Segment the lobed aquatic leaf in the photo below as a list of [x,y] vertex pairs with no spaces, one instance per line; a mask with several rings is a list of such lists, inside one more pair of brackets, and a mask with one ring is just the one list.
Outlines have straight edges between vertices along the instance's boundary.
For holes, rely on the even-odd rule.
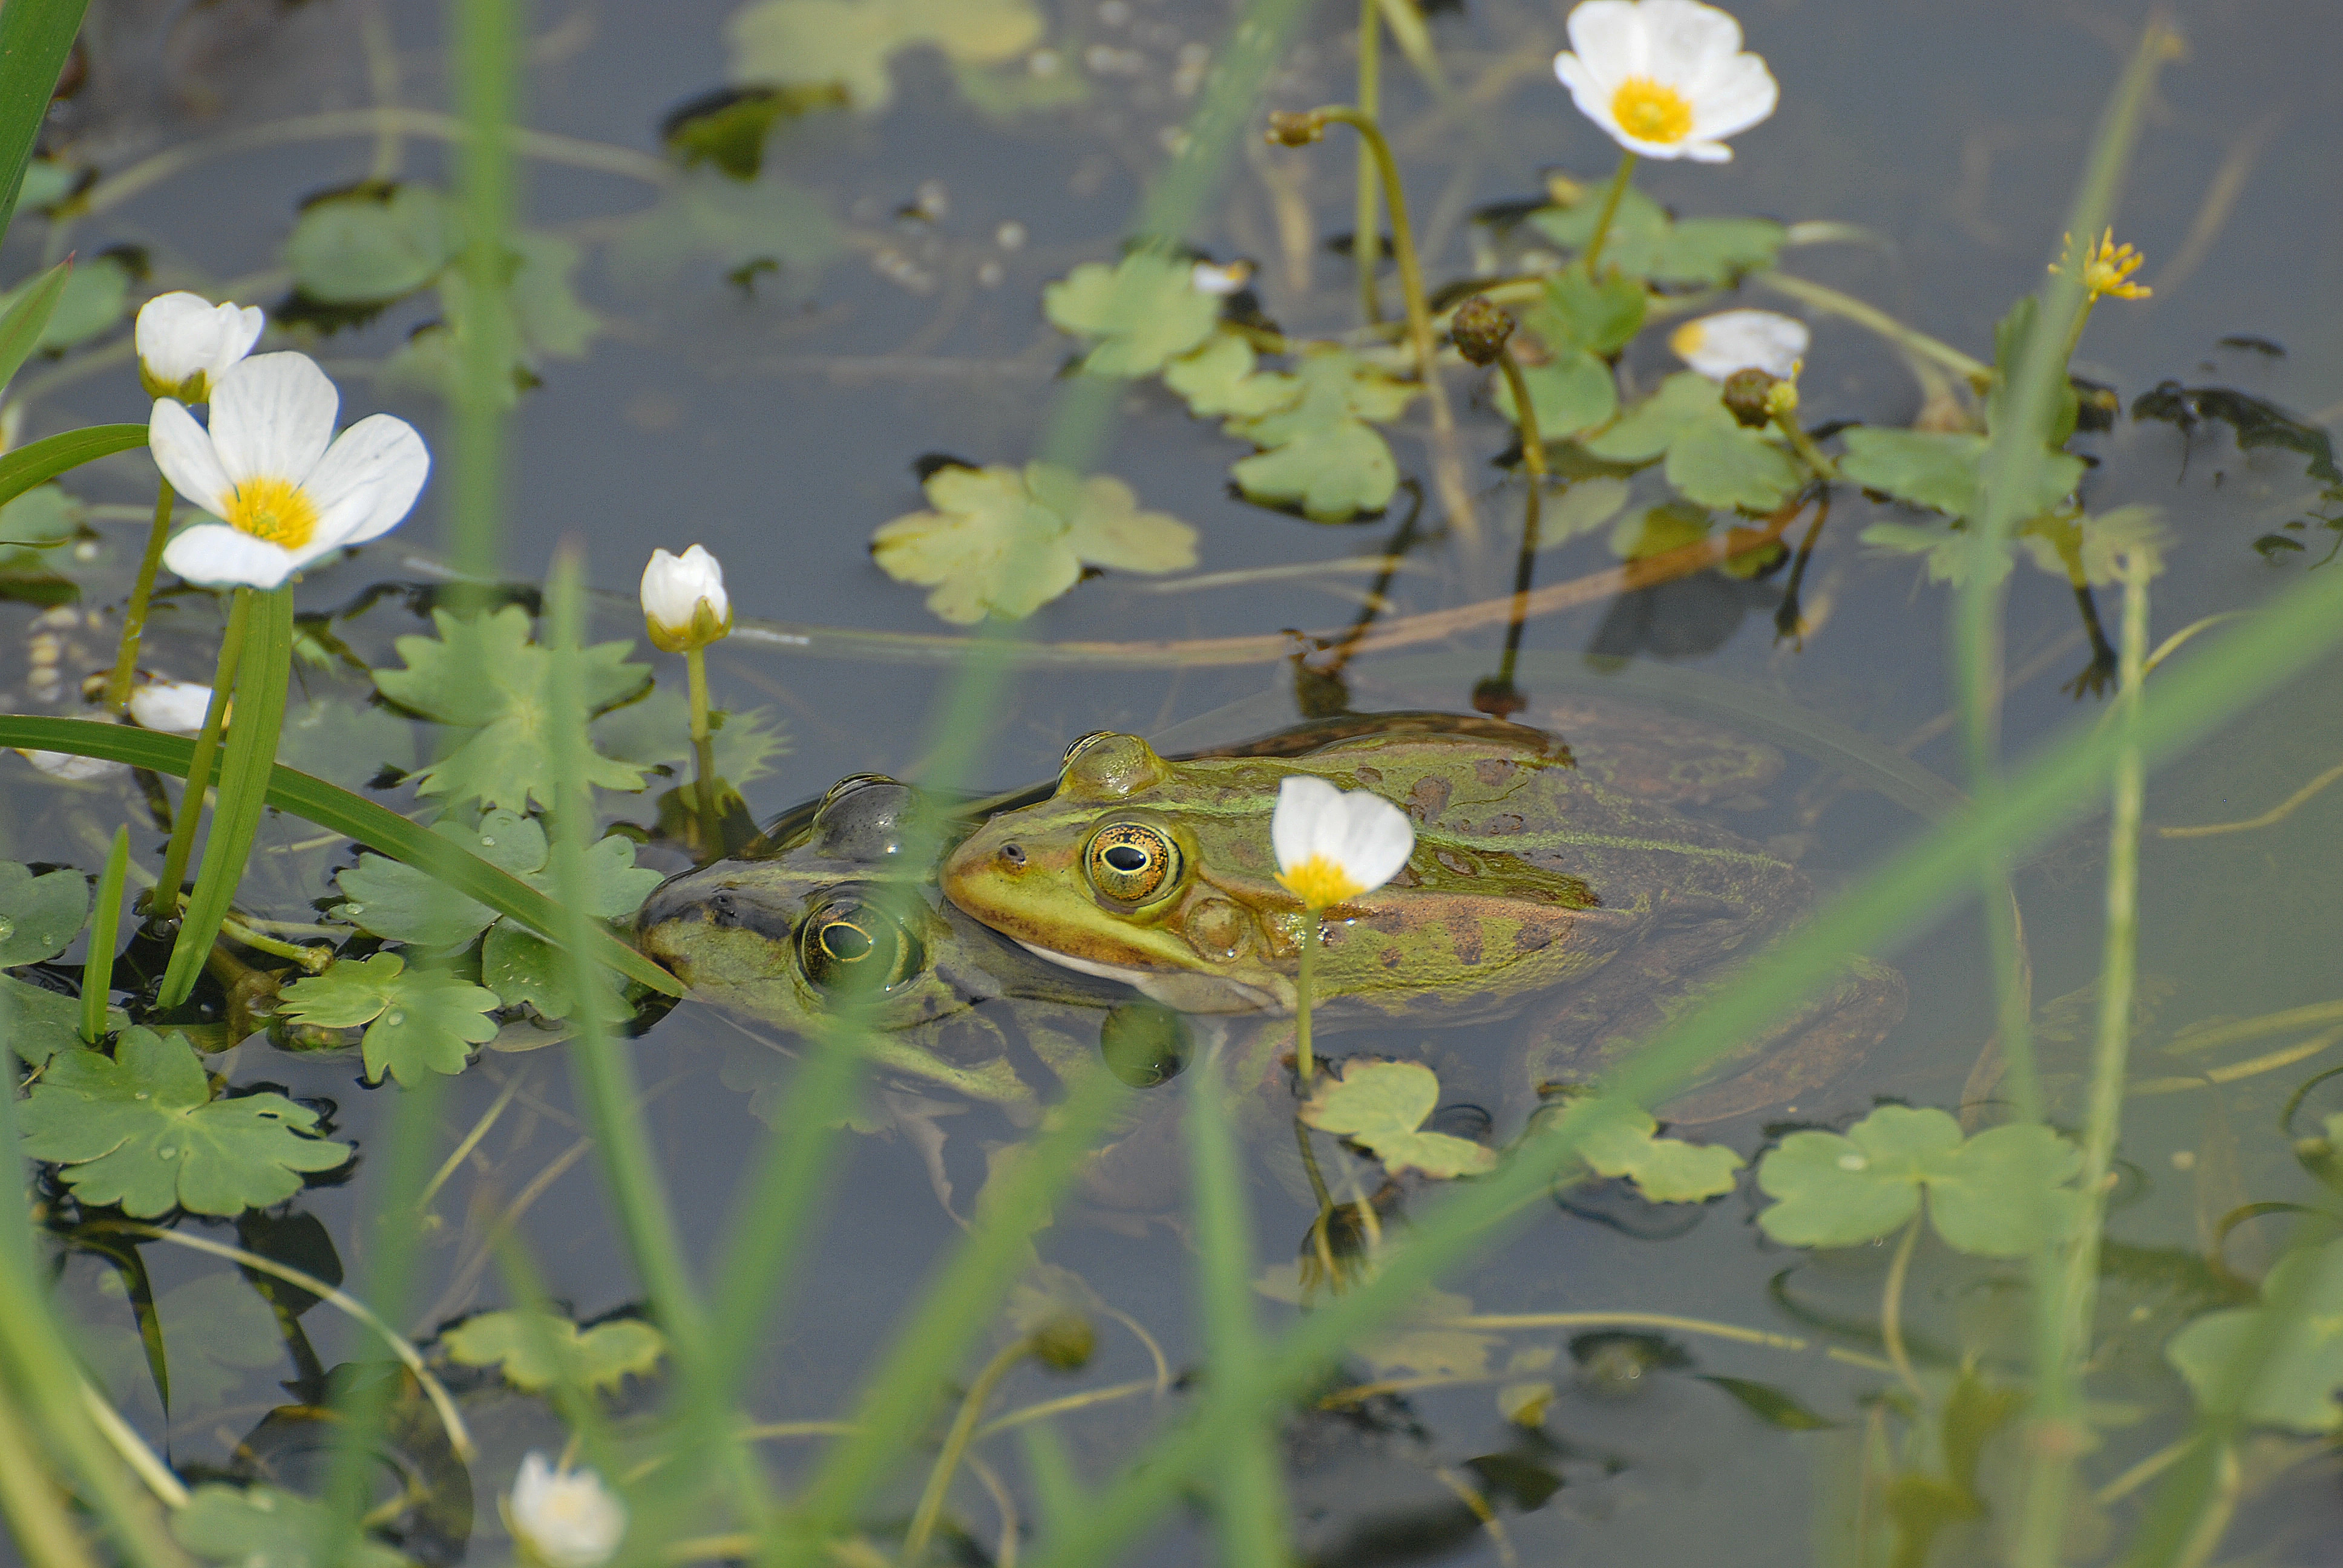
[[894,90],[889,65],[893,54],[916,45],[933,45],[958,65],[989,65],[1011,59],[1030,50],[1042,36],[1043,20],[1031,0],[758,0],[736,13],[726,25],[730,76],[735,83],[789,85],[836,85],[858,109],[880,110],[890,104]]
[[500,1311],[477,1314],[448,1331],[441,1337],[451,1361],[475,1367],[499,1366],[507,1382],[525,1392],[538,1392],[567,1379],[595,1390],[614,1391],[628,1375],[649,1376],[667,1352],[664,1335],[651,1323],[631,1319],[613,1319],[582,1331],[569,1319],[550,1314]]
[[1696,1145],[1678,1139],[1656,1137],[1657,1124],[1648,1112],[1626,1101],[1606,1101],[1597,1102],[1609,1113],[1581,1140],[1580,1154],[1589,1167],[1604,1177],[1630,1179],[1644,1198],[1654,1202],[1697,1202],[1732,1191],[1737,1183],[1735,1173],[1745,1163],[1735,1151],[1720,1145]]
[[1043,315],[1064,332],[1095,340],[1081,366],[1094,375],[1130,377],[1156,374],[1172,359],[1198,347],[1212,334],[1220,314],[1220,300],[1192,286],[1191,260],[1156,250],[1132,250],[1117,264],[1088,263],[1076,266],[1065,279],[1048,285],[1043,291]]
[[216,1099],[203,1066],[183,1036],[135,1028],[125,1030],[111,1058],[96,1050],[58,1051],[18,1111],[25,1156],[63,1164],[63,1180],[87,1204],[118,1204],[131,1216],[154,1219],[177,1206],[197,1213],[226,1215],[279,1201],[301,1189],[303,1173],[334,1170],[349,1159],[349,1147],[314,1136],[318,1113],[274,1092]]
[[407,1556],[362,1533],[347,1540],[328,1531],[327,1506],[313,1499],[263,1484],[242,1488],[220,1483],[206,1483],[194,1488],[186,1504],[171,1514],[171,1532],[184,1548],[205,1561],[246,1568],[320,1568],[318,1543],[330,1540],[341,1543],[335,1568],[409,1568]]
[[1395,1176],[1413,1168],[1437,1180],[1483,1173],[1496,1166],[1496,1151],[1469,1140],[1419,1130],[1438,1104],[1440,1088],[1433,1070],[1415,1061],[1353,1061],[1328,1076],[1298,1112],[1306,1124],[1345,1138],[1372,1151]]
[[1976,1256],[2022,1257],[2070,1226],[2078,1196],[2067,1184],[2080,1167],[2080,1151],[2046,1127],[2031,1122],[1994,1128],[1965,1141],[1954,1118],[1940,1110],[1881,1106],[1842,1135],[1811,1131],[1793,1133],[1760,1161],[1759,1188],[1779,1201],[1759,1213],[1760,1226],[1775,1240],[1799,1246],[1851,1246],[1882,1238],[1911,1221],[1926,1190],[1935,1230],[1950,1247]]
[[426,1071],[454,1075],[465,1068],[471,1047],[495,1039],[498,1025],[488,1015],[500,1004],[495,992],[434,970],[409,970],[401,956],[385,951],[362,960],[339,960],[320,974],[298,980],[280,992],[278,1010],[287,1020],[326,1028],[366,1027],[361,1050],[368,1082],[379,1082],[387,1072],[409,1087],[422,1081]]
[[[332,912],[378,937],[445,950],[461,946],[500,918],[496,910],[453,892],[421,870],[382,856],[363,853],[357,867],[339,872],[337,880],[348,900]],[[429,829],[548,896],[555,896],[548,839],[541,822],[499,808],[483,814],[476,825],[445,819]],[[608,835],[589,844],[585,859],[588,913],[599,920],[630,917],[661,879],[658,871],[635,866],[632,841]]]
[[58,869],[35,877],[25,864],[0,860],[0,969],[43,961],[61,954],[79,932],[87,917],[91,900],[89,881],[79,870]]

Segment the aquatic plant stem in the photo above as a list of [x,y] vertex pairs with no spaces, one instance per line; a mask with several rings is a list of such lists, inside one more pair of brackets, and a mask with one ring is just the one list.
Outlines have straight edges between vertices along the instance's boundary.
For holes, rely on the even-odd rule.
[[[1383,321],[1377,278],[1381,250],[1378,166],[1371,147],[1363,142],[1357,162],[1352,252],[1364,323],[1373,327]],[[1380,115],[1380,46],[1383,25],[1379,0],[1361,0],[1356,105],[1362,114],[1373,119]]]
[[1902,1329],[1903,1300],[1910,1266],[1925,1216],[1916,1211],[1898,1243],[1883,1286],[1881,1339],[1891,1364],[1915,1399],[1926,1404],[1927,1395],[1916,1377],[1908,1355]]
[[1775,414],[1775,424],[1817,479],[1827,483],[1839,477],[1835,463],[1823,453],[1796,419],[1795,409],[1785,409]]
[[1389,142],[1373,117],[1351,106],[1330,106],[1311,111],[1312,116],[1349,125],[1362,136],[1379,171],[1392,230],[1393,259],[1399,274],[1409,337],[1417,363],[1418,376],[1431,404],[1435,483],[1453,524],[1467,540],[1477,538],[1477,523],[1458,454],[1453,414],[1437,374],[1437,344],[1401,178]]
[[1312,1038],[1312,997],[1315,953],[1317,949],[1320,911],[1314,907],[1305,909],[1305,921],[1300,954],[1296,987],[1296,1063],[1298,1079],[1304,1091],[1310,1088],[1313,1074]]
[[923,1490],[906,1536],[900,1562],[907,1568],[919,1568],[931,1539],[953,1476],[967,1448],[980,1413],[1001,1380],[1034,1350],[1034,1339],[1029,1334],[1003,1348],[980,1372],[965,1393]]
[[1595,278],[1600,256],[1624,193],[1630,183],[1639,157],[1633,150],[1624,150],[1618,166],[1604,197],[1604,203],[1582,258],[1588,277]]
[[152,593],[167,538],[176,497],[168,477],[158,477],[158,489],[150,532],[126,610],[117,658],[106,688],[106,706],[117,715],[126,714],[134,684],[138,656]]
[[[1512,609],[1499,673],[1487,686],[1493,700],[1511,704],[1499,717],[1507,717],[1524,704],[1515,687],[1515,672],[1528,614],[1529,597],[1542,527],[1542,492],[1549,473],[1542,435],[1529,386],[1509,347],[1500,345],[1496,359],[1513,401],[1527,480],[1523,534],[1517,558]],[[1476,690],[1475,706],[1494,713],[1495,709],[1483,705]]]
[[176,918],[183,881],[212,772],[249,621],[252,589],[237,588],[234,594],[203,728],[196,738],[195,751],[173,829],[147,911],[150,923],[164,924]]
[[2137,971],[2138,852],[2144,799],[2144,763],[2138,739],[2140,698],[2147,645],[2148,572],[2136,552],[2123,558],[2124,607],[2120,654],[2121,686],[2110,718],[2118,744],[2113,769],[2104,945],[2097,1018],[2083,1138],[2080,1198],[2060,1259],[2049,1328],[2056,1336],[2038,1368],[2029,1466],[2016,1558],[2019,1568],[2056,1568],[2077,1458],[2089,1438],[2081,1412],[2078,1367],[2087,1354],[2097,1302],[2101,1226],[2121,1119]]
[[720,816],[715,799],[716,771],[709,719],[709,708],[704,647],[695,645],[686,649],[689,705],[689,733],[694,749],[697,772],[697,805],[702,837],[701,850],[706,859],[714,859],[725,851]]

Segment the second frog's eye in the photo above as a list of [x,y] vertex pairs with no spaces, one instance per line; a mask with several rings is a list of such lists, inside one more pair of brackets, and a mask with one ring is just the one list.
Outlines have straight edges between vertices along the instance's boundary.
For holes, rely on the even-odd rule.
[[1103,730],[1094,730],[1079,737],[1068,746],[1061,760],[1061,766],[1073,761],[1082,753],[1100,741],[1112,737],[1117,732]]
[[1168,832],[1146,823],[1123,822],[1104,826],[1093,835],[1084,853],[1084,871],[1094,891],[1113,902],[1139,905],[1177,885],[1182,866],[1182,850]]
[[853,895],[835,896],[814,908],[800,923],[797,934],[798,955],[806,978],[822,991],[879,995],[909,979],[923,960],[919,943],[889,911]]

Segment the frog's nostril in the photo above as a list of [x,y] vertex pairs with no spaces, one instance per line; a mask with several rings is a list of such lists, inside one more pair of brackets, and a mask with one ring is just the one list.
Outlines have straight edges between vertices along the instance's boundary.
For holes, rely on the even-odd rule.
[[726,890],[719,891],[710,897],[708,903],[708,917],[709,923],[720,928],[732,928],[741,923],[738,899],[732,891]]
[[1012,842],[1002,845],[999,852],[999,859],[1006,866],[1011,869],[1022,868],[1026,861],[1026,853],[1020,845]]

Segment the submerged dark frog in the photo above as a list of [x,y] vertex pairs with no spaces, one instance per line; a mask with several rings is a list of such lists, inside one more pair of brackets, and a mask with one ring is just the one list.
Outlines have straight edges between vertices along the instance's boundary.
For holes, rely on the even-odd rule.
[[[1136,736],[1090,736],[1073,749],[1051,799],[992,816],[946,859],[942,887],[954,905],[1040,955],[1083,973],[1121,981],[1184,1012],[1290,1012],[1304,922],[1317,918],[1322,943],[1315,993],[1330,1020],[1361,1014],[1412,1024],[1460,1025],[1534,1010],[1542,1017],[1527,1065],[1534,1083],[1594,1080],[1657,1025],[1671,1006],[1797,917],[1811,901],[1811,887],[1795,868],[1732,833],[1599,782],[1563,758],[1453,735],[1413,734],[1350,738],[1297,758],[1164,760]],[[1853,958],[1840,982],[1795,1021],[1718,1060],[1704,1084],[1667,1108],[1675,1121],[1709,1121],[1789,1101],[1838,1075],[1902,1018],[1905,989],[1895,970]],[[1384,796],[1411,815],[1418,839],[1408,865],[1391,884],[1312,916],[1275,879],[1268,824],[1281,779],[1297,772]]]

